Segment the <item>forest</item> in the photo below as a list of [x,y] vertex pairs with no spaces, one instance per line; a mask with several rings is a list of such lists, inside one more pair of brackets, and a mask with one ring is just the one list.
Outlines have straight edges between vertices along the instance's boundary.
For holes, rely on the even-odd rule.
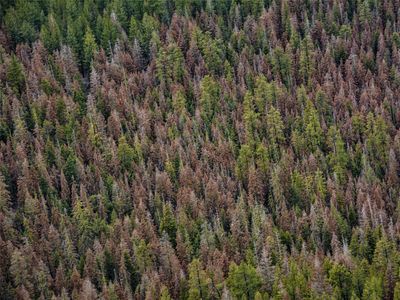
[[289,299],[400,300],[400,77],[400,0],[0,0],[0,299],[41,300],[134,300],[138,299],[243,300]]

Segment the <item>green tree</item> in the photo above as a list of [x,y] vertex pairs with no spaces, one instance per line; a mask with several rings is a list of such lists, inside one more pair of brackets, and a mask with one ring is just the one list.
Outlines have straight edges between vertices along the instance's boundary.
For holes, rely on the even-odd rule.
[[200,299],[205,300],[210,298],[209,292],[210,288],[210,279],[207,274],[203,269],[201,263],[199,259],[195,259],[188,265],[189,277],[189,300],[193,300]]
[[173,83],[182,82],[184,75],[184,58],[181,50],[175,43],[171,43],[165,48],[160,51],[158,55],[156,63],[157,69],[157,76],[159,81],[165,83],[169,87]]
[[170,295],[168,288],[164,285],[161,288],[160,296],[160,300],[171,300],[173,299]]
[[129,280],[130,286],[132,291],[135,291],[137,286],[140,282],[140,275],[137,264],[133,260],[128,251],[124,251],[124,263],[126,270],[129,275]]
[[25,42],[30,43],[34,42],[37,36],[37,31],[39,28],[42,21],[42,16],[41,9],[39,5],[39,1],[32,1],[18,0],[15,2],[15,6],[9,8],[6,13],[4,20],[5,26],[10,34],[12,39],[16,44]]
[[310,297],[310,289],[308,288],[307,269],[300,269],[298,265],[292,260],[289,264],[289,273],[285,279],[284,278],[284,283],[286,291],[290,299],[305,299]]
[[351,294],[351,290],[352,278],[350,270],[345,266],[343,264],[337,263],[338,264],[334,264],[332,268],[330,269],[328,277],[330,282],[333,286],[335,295],[340,299],[344,299],[345,300],[350,299]]
[[139,40],[143,49],[145,53],[149,50],[149,44],[152,37],[153,32],[157,32],[160,26],[160,24],[158,20],[152,16],[146,13],[145,13],[143,17],[142,22],[140,27],[140,35],[141,39]]
[[374,117],[372,113],[369,113],[367,117],[366,134],[366,143],[367,154],[368,160],[374,170],[376,175],[381,178],[384,176],[388,161],[389,155],[389,143],[390,139],[388,133],[388,127],[385,121],[382,116]]
[[65,151],[66,155],[65,162],[63,170],[65,176],[69,183],[71,183],[75,180],[76,180],[78,175],[77,168],[77,158],[75,154],[72,149],[68,149]]
[[264,76],[260,76],[256,78],[254,94],[255,98],[255,102],[257,106],[257,108],[260,113],[265,111],[266,106],[269,108],[271,105],[277,107],[279,99],[283,93],[283,89],[277,85],[276,81],[268,82]]
[[97,51],[98,48],[96,43],[95,38],[90,28],[88,26],[84,37],[83,52],[83,65],[86,72],[89,72],[91,67],[94,56]]
[[106,16],[103,16],[105,17],[99,19],[101,30],[100,40],[101,42],[101,47],[105,50],[107,54],[110,54],[113,47],[116,41],[117,37],[117,30],[116,26],[112,22],[110,17]]
[[329,125],[333,123],[333,115],[332,106],[329,104],[327,96],[323,90],[318,90],[315,97],[316,108],[321,114],[326,123]]
[[303,118],[304,130],[305,137],[308,147],[308,149],[312,152],[322,146],[323,138],[323,132],[320,124],[318,112],[315,108],[313,103],[309,100],[307,100]]
[[142,31],[142,27],[140,21],[138,21],[136,17],[131,17],[129,29],[129,37],[132,41],[136,39],[137,40],[141,43],[141,45],[142,47],[144,42],[143,40]]
[[367,260],[363,259],[358,263],[357,264],[352,273],[353,298],[355,296],[360,299],[362,298],[365,283],[367,279],[369,271],[369,265]]
[[261,143],[257,146],[256,153],[256,163],[258,168],[265,174],[269,171],[270,163],[269,156],[269,152],[267,148]]
[[15,55],[13,55],[11,59],[11,61],[7,69],[6,79],[8,84],[11,88],[15,94],[20,95],[22,92],[25,86],[25,76],[21,65],[17,59]]
[[249,145],[253,145],[256,140],[257,128],[259,127],[258,122],[259,124],[259,115],[260,114],[255,111],[254,103],[254,99],[253,95],[249,92],[247,92],[244,98],[243,105],[243,118],[247,136],[248,142]]
[[212,38],[207,34],[203,34],[201,40],[200,47],[208,70],[214,75],[221,75],[223,71],[224,61],[225,60],[224,55],[224,49],[222,40]]
[[328,134],[328,145],[330,149],[330,153],[328,155],[328,160],[331,167],[334,173],[335,178],[337,179],[340,184],[344,184],[346,181],[346,172],[348,161],[348,156],[345,147],[344,142],[339,131],[336,127],[330,127]]
[[284,84],[288,87],[290,86],[291,82],[291,58],[289,54],[285,52],[282,48],[278,46],[274,50],[272,54],[272,63],[274,74],[277,77],[281,79]]
[[7,213],[10,207],[10,195],[6,185],[4,176],[0,173],[0,212]]
[[175,218],[172,209],[171,204],[167,203],[163,205],[162,215],[160,223],[160,233],[164,233],[163,232],[167,233],[171,243],[174,247],[176,244],[176,240],[177,226]]
[[365,283],[362,299],[369,300],[378,300],[383,299],[383,283],[382,278],[378,275],[373,275],[369,277]]
[[310,83],[310,79],[314,70],[313,48],[312,38],[308,35],[302,40],[300,50],[300,67],[299,71],[305,83],[305,84],[309,85]]
[[220,90],[217,81],[212,76],[206,75],[201,82],[200,91],[201,91],[200,102],[201,116],[207,127],[210,126],[219,108],[220,96]]
[[239,152],[239,155],[236,161],[236,165],[235,169],[236,173],[239,178],[239,179],[243,180],[248,177],[247,176],[250,165],[253,161],[253,152],[251,146],[244,144],[241,148]]
[[76,56],[79,60],[80,64],[82,61],[82,46],[80,42],[78,31],[79,33],[79,31],[78,27],[76,23],[69,22],[67,26],[66,41],[66,42],[73,51]]
[[279,160],[280,155],[279,146],[283,143],[285,139],[283,129],[284,131],[284,126],[279,110],[278,110],[272,106],[271,107],[267,114],[267,128],[269,147],[270,157],[275,161]]
[[112,4],[112,7],[113,11],[115,14],[119,23],[125,31],[126,30],[127,30],[129,26],[129,19],[128,19],[126,6],[124,6],[124,0],[114,0]]
[[157,16],[162,18],[163,17],[167,17],[167,5],[166,0],[144,0],[143,3],[143,7],[144,13],[148,13],[146,14]]
[[125,136],[122,136],[119,140],[118,144],[118,148],[117,152],[119,161],[120,161],[121,167],[123,171],[128,171],[128,172],[132,170],[132,165],[137,159],[137,155],[135,149],[128,144]]
[[395,286],[393,298],[395,300],[400,300],[400,282],[397,282]]
[[42,26],[40,34],[40,38],[43,42],[46,48],[51,52],[59,48],[61,41],[62,35],[58,24],[56,20],[52,14],[49,14],[47,24]]
[[234,263],[231,263],[229,270],[227,281],[227,284],[231,293],[237,299],[248,299],[246,300],[254,299],[255,294],[261,288],[262,282],[261,278],[254,267],[250,265],[243,261],[239,266]]

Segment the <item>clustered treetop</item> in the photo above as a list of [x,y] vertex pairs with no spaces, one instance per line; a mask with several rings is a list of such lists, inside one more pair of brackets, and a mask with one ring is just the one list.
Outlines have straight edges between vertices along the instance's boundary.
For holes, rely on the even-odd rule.
[[400,93],[400,0],[0,0],[0,299],[249,299],[400,299],[400,102],[397,98]]

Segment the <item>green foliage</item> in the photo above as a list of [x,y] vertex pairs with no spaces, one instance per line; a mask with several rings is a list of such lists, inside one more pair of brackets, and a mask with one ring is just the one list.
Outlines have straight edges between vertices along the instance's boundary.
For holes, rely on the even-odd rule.
[[110,17],[106,16],[102,17],[104,18],[98,18],[98,23],[99,31],[100,39],[99,37],[101,48],[103,48],[109,55],[117,39],[117,35],[118,35],[116,26],[113,23]]
[[138,161],[138,154],[136,150],[128,144],[128,143],[125,136],[123,136],[119,139],[118,146],[118,159],[119,159],[122,171],[132,172],[133,163]]
[[400,282],[397,282],[395,286],[393,299],[395,300],[399,300],[400,298]]
[[37,30],[42,20],[41,9],[39,5],[39,1],[31,1],[17,0],[14,7],[10,7],[7,11],[4,19],[5,25],[9,32],[15,44],[27,42],[30,43],[34,42],[37,36]]
[[210,284],[211,282],[206,273],[202,268],[201,263],[198,259],[194,259],[190,264],[188,268],[189,274],[189,295],[188,299],[192,300],[199,299],[204,299],[202,300],[210,299],[209,290],[210,292]]
[[206,126],[209,127],[213,121],[214,117],[217,112],[219,108],[220,96],[220,90],[215,78],[208,75],[202,79],[200,90],[201,90],[200,103],[201,116]]
[[329,272],[328,279],[329,277],[329,282],[331,283],[334,288],[334,292],[335,296],[341,299],[350,299],[351,295],[351,273],[349,269],[345,266],[342,264],[337,263],[332,266],[332,267]]
[[12,56],[11,61],[7,69],[7,74],[6,76],[7,82],[10,87],[16,95],[20,95],[22,93],[25,86],[25,76],[21,65],[15,56]]
[[79,238],[78,239],[78,249],[80,253],[84,253],[88,247],[92,244],[94,240],[100,233],[105,231],[106,227],[105,221],[101,219],[92,211],[91,207],[85,205],[78,199],[73,207],[72,212],[73,219],[77,226]]
[[370,112],[367,117],[366,131],[366,142],[367,158],[376,174],[380,177],[384,176],[387,165],[388,159],[388,148],[389,138],[387,133],[388,129],[386,124],[384,120],[381,116],[374,117]]
[[10,207],[10,194],[7,188],[4,177],[1,173],[0,175],[0,212],[2,212],[4,213],[8,211]]
[[315,151],[322,146],[323,142],[323,134],[319,119],[318,111],[315,108],[313,103],[309,100],[308,100],[304,111],[303,122],[305,139],[308,147],[309,151]]
[[282,48],[278,46],[274,50],[272,56],[272,64],[275,76],[277,76],[277,78],[280,78],[283,83],[288,87],[291,85],[291,58],[289,54],[285,52]]
[[167,233],[170,240],[173,245],[176,245],[176,240],[177,226],[176,221],[173,214],[172,209],[170,204],[166,204],[164,205],[163,205],[161,221],[160,222],[160,226],[159,228],[161,233]]
[[97,51],[97,46],[94,35],[93,34],[90,28],[88,27],[85,34],[83,44],[83,64],[84,68],[87,72],[90,70],[94,56]]
[[173,299],[170,295],[167,287],[165,286],[164,285],[161,289],[160,300],[171,300]]
[[137,266],[132,260],[132,259],[127,251],[124,254],[124,263],[127,271],[129,275],[129,283],[132,290],[133,291],[137,290],[136,289],[136,288],[140,282],[140,274]]
[[166,0],[144,0],[143,3],[143,7],[144,13],[146,13],[150,15],[154,15],[163,18],[161,17],[166,17],[166,13],[167,5]]
[[307,274],[307,270],[300,269],[294,261],[289,262],[289,273],[285,279],[284,282],[286,292],[288,295],[289,299],[302,299],[311,297],[307,282],[309,274]]
[[311,38],[308,34],[302,41],[301,43],[300,52],[300,69],[299,71],[301,76],[303,77],[304,83],[309,84],[311,84],[310,79],[312,77],[312,73],[314,70],[314,60],[312,56],[313,56],[313,46]]
[[[253,152],[250,146],[246,144],[245,144],[241,147],[237,161],[236,168],[235,168],[237,176],[242,180],[246,178],[247,176],[248,170],[252,161],[253,156]],[[260,149],[261,154],[262,153],[262,149]]]
[[259,115],[260,114],[255,111],[254,99],[252,94],[248,92],[245,96],[244,98],[243,107],[243,118],[249,145],[253,145],[256,139],[256,132],[259,126],[258,124],[259,122]]
[[398,7],[389,1],[363,0],[331,1],[210,0],[2,0],[0,7],[0,299],[314,299],[400,299],[399,219],[400,215],[400,120],[397,97],[400,91]]
[[181,51],[177,45],[172,43],[172,44],[168,45],[166,49],[162,49],[158,55],[157,62],[156,61],[157,69],[157,76],[160,82],[165,82],[169,86],[173,82],[183,82],[184,70],[183,66],[184,64],[184,59],[183,55]]
[[267,131],[269,144],[269,148],[270,156],[273,160],[277,161],[280,157],[280,152],[279,148],[281,144],[285,141],[284,132],[284,126],[280,112],[276,108],[272,106],[270,110],[268,111],[267,116]]
[[334,176],[338,180],[339,184],[344,184],[346,181],[346,171],[348,163],[348,156],[346,151],[345,146],[340,133],[335,127],[330,127],[328,134],[328,140],[327,142],[331,151],[328,156],[329,163],[333,171]]
[[383,297],[383,285],[382,278],[378,275],[376,276],[372,276],[368,278],[365,284],[362,299],[368,299],[375,300],[382,299]]
[[254,297],[257,292],[261,287],[261,279],[255,268],[243,261],[239,266],[233,263],[229,266],[229,272],[227,280],[227,283],[233,297],[237,299],[254,299]]
[[77,159],[74,152],[70,149],[66,149],[65,152],[65,162],[63,171],[65,176],[68,181],[69,182],[73,182],[73,181],[78,179],[77,176],[78,176],[77,169]]
[[255,89],[254,93],[256,106],[259,112],[263,112],[266,107],[270,107],[271,105],[276,107],[279,103],[278,102],[283,93],[283,91],[278,85],[275,81],[268,82],[264,76],[257,76],[255,83]]
[[59,26],[57,22],[52,14],[49,14],[47,24],[42,26],[40,33],[40,38],[43,42],[46,48],[51,52],[59,48],[59,47],[61,43],[61,37],[62,39],[61,32]]

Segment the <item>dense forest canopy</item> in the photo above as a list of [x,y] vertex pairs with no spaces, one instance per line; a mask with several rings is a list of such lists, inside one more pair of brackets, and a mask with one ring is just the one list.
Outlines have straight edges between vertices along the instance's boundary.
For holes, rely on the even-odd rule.
[[400,84],[400,0],[0,0],[0,299],[94,299],[258,299],[400,299]]

